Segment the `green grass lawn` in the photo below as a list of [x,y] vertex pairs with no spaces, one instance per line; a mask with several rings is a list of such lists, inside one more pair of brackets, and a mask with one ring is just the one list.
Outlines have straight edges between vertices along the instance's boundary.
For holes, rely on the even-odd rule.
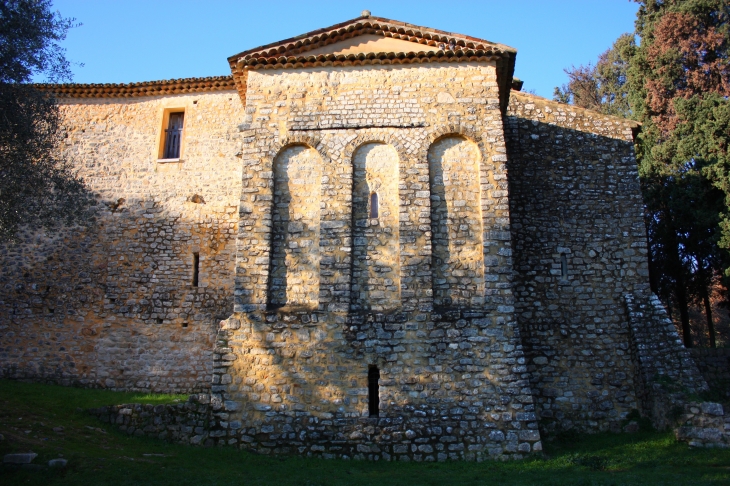
[[[40,484],[45,485],[246,485],[269,484],[318,485],[342,484],[351,485],[481,485],[488,484],[563,485],[730,484],[730,450],[695,450],[675,441],[671,434],[651,432],[632,434],[599,434],[545,442],[545,456],[510,462],[387,463],[260,456],[230,448],[206,448],[175,445],[151,439],[129,437],[98,421],[82,410],[103,405],[125,403],[170,403],[187,397],[170,395],[150,395],[70,388],[0,380],[0,433],[5,437],[0,442],[0,454],[32,451],[40,455],[33,464],[46,464],[49,459],[61,456],[69,461],[67,469],[31,471],[0,466],[0,485]],[[62,431],[54,433],[53,427],[63,427]]]

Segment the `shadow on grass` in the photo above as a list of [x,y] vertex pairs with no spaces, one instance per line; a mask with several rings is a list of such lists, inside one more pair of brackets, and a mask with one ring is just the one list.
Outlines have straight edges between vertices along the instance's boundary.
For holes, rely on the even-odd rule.
[[[101,424],[80,409],[130,402],[169,403],[185,397],[167,395],[163,396],[58,387],[0,380],[0,433],[6,437],[0,443],[0,453],[32,450],[40,455],[33,463],[43,464],[60,454],[70,462],[66,469],[32,471],[3,467],[0,471],[0,484],[76,485],[81,484],[108,485],[288,485],[461,485],[510,484],[529,485],[720,484],[730,484],[730,450],[693,450],[674,440],[671,434],[651,432],[632,434],[602,434],[575,437],[568,441],[545,441],[545,456],[510,462],[389,463],[255,455],[232,448],[200,448],[167,443],[148,438],[130,437],[109,426]],[[53,427],[63,427],[62,432],[54,432]]]

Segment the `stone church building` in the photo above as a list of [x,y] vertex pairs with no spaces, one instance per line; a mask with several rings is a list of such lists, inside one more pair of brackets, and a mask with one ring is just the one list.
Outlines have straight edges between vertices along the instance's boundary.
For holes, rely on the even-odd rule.
[[49,234],[27,227],[17,241],[0,247],[0,376],[53,381],[84,386],[198,394],[211,415],[207,440],[256,450],[391,460],[433,460],[519,457],[542,448],[540,437],[561,430],[621,430],[633,409],[661,423],[662,399],[655,382],[662,377],[697,392],[707,387],[661,306],[649,289],[646,235],[633,141],[638,124],[519,92],[521,83],[513,77],[517,50],[489,41],[364,14],[360,18],[230,56],[231,76],[119,84],[39,85],[59,99],[65,127],[63,150],[83,176],[97,201],[95,222]]

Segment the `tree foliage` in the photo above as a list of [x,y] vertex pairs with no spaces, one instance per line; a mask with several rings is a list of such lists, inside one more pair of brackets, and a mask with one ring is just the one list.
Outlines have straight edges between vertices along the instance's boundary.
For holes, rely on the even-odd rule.
[[630,116],[630,108],[628,97],[627,73],[628,65],[628,60],[636,47],[633,34],[624,34],[616,41],[612,47],[599,56],[598,61],[595,66],[590,63],[586,66],[573,67],[565,70],[570,82],[560,87],[556,87],[554,91],[554,100],[565,103],[569,103],[606,114],[620,116]]
[[[686,346],[692,345],[687,308],[688,302],[707,301],[712,280],[728,270],[728,237],[722,234],[727,224],[728,200],[722,194],[729,194],[724,169],[727,165],[727,146],[730,136],[727,123],[730,91],[730,6],[722,0],[640,0],[636,26],[641,42],[630,61],[628,76],[632,109],[643,126],[637,141],[637,154],[646,207],[652,257],[652,272],[661,276],[655,288],[678,308]],[[712,321],[707,307],[708,325]]]
[[51,12],[50,0],[0,0],[0,239],[11,238],[22,224],[39,224],[49,229],[64,223],[69,224],[85,217],[88,204],[88,195],[82,180],[76,177],[70,163],[61,157],[59,150],[63,134],[58,106],[53,97],[36,89],[29,83],[34,75],[43,75],[51,81],[70,80],[69,64],[59,43],[73,24],[73,19],[64,19],[57,13]]

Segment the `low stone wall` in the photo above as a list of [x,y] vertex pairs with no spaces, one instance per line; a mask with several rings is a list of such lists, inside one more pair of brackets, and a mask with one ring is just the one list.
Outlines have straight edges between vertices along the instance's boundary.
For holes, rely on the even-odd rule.
[[730,348],[691,348],[689,352],[711,389],[721,392],[725,397],[730,397]]
[[675,435],[678,440],[688,442],[690,446],[699,447],[718,447],[725,448],[730,447],[730,414],[725,414],[722,404],[707,402],[690,402],[685,405],[680,421],[680,426],[675,429]]
[[[518,442],[534,441],[540,437],[537,429],[517,430],[506,433],[496,429],[482,438],[467,450],[463,443],[459,443],[458,433],[446,424],[441,427],[423,427],[419,421],[430,422],[436,419],[437,410],[418,410],[415,415],[421,419],[364,417],[353,418],[337,413],[322,417],[295,414],[286,418],[273,416],[257,427],[244,428],[239,420],[227,421],[229,405],[238,405],[234,402],[222,402],[210,394],[192,395],[186,403],[167,405],[122,404],[90,409],[89,413],[131,435],[150,437],[182,444],[207,446],[222,445],[232,446],[262,454],[291,454],[348,459],[427,462],[464,459],[479,460],[490,459],[488,455],[469,452],[483,447],[484,442],[514,442],[514,452],[529,453],[529,447],[518,447]],[[541,442],[532,444],[532,451],[542,451]],[[424,439],[423,434],[436,435],[435,440]],[[395,444],[386,440],[385,434],[391,434]],[[505,459],[506,455],[497,453],[493,458]],[[339,428],[339,434],[332,431],[333,425]],[[519,454],[512,454],[513,459],[523,457]],[[351,432],[347,434],[341,433],[347,429]]]
[[88,410],[91,414],[97,416],[102,422],[114,424],[122,431],[135,436],[147,436],[182,444],[201,445],[211,446],[215,444],[209,429],[210,407],[210,396],[206,394],[190,395],[189,402],[171,405],[157,405],[127,404],[107,406]]
[[[392,432],[405,423],[403,419],[362,418],[351,420],[336,416],[321,420],[310,417],[290,421],[282,426],[285,432],[267,442],[258,440],[262,436],[254,429],[245,429],[239,421],[223,421],[227,416],[225,404],[206,394],[190,395],[188,402],[171,405],[122,404],[90,409],[90,413],[105,423],[113,424],[128,435],[145,436],[182,444],[207,446],[228,445],[265,454],[297,454],[313,456],[376,460],[427,461],[445,461],[453,456],[452,446],[454,441],[445,434],[436,445],[419,442],[416,433],[409,429],[403,434]],[[681,397],[665,393],[659,394],[668,401],[664,408],[677,415],[666,418],[676,423],[674,430],[676,438],[694,447],[730,447],[730,414],[725,414],[722,404],[707,402],[690,402],[681,404]],[[336,422],[343,426],[346,422],[358,429],[357,435],[333,437],[326,429],[329,424]],[[402,443],[392,446],[375,441],[362,443],[366,435],[375,436],[389,431],[395,435],[401,435]],[[322,444],[302,448],[306,435],[331,443],[326,449]],[[515,437],[525,435],[534,431],[514,431]],[[211,431],[214,411],[219,421]],[[503,433],[495,430],[490,435],[491,440]],[[441,434],[441,430],[434,429],[430,432]],[[262,426],[274,430],[272,424]],[[542,447],[534,447],[535,452]]]

